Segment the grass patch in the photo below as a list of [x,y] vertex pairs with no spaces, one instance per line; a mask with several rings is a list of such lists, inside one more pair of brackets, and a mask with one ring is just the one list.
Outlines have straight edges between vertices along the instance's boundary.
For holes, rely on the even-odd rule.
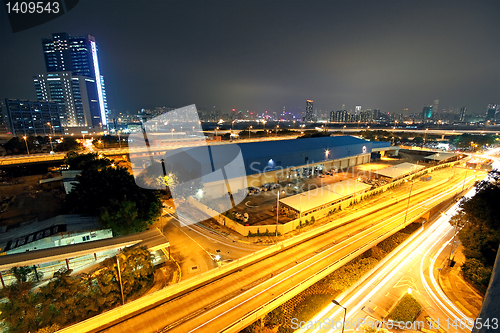
[[394,309],[389,313],[388,317],[395,321],[401,321],[406,322],[408,321],[413,322],[416,318],[422,309],[422,307],[414,297],[410,294],[406,294],[398,303]]
[[305,299],[295,307],[292,318],[296,318],[300,321],[307,321],[311,319],[324,308],[333,300],[332,296],[327,294],[313,294],[305,297]]

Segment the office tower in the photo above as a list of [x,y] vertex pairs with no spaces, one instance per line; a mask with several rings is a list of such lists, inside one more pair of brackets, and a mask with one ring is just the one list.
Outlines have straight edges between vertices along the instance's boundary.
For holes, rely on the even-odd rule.
[[373,112],[373,120],[377,121],[380,120],[380,109],[374,109]]
[[361,111],[361,107],[360,105],[356,105],[355,108],[355,115],[359,115]]
[[9,133],[10,131],[10,124],[8,115],[5,103],[2,101],[0,101],[0,135],[4,135]]
[[100,72],[96,41],[94,37],[89,35],[77,37],[73,37],[66,33],[54,33],[51,39],[42,39],[42,42],[47,73],[35,76],[34,81],[37,92],[37,98],[43,100],[54,100],[60,105],[63,126],[81,126],[98,127],[107,125],[107,102],[103,77]]
[[10,125],[13,135],[46,135],[46,136],[64,133],[60,120],[59,104],[54,102],[6,99],[5,102]]
[[466,110],[468,110],[464,107],[463,106],[460,110],[459,118],[459,122],[464,122],[465,120],[465,118]]
[[497,111],[497,105],[493,104],[489,104],[487,108],[486,119],[487,120],[495,120],[495,116]]
[[338,122],[342,122],[344,123],[349,121],[349,116],[347,111],[345,110],[338,110],[340,111],[336,111],[335,116],[335,121]]
[[428,120],[431,119],[433,111],[433,106],[425,106],[423,109],[422,115],[422,119],[424,120]]
[[439,111],[438,107],[439,103],[439,101],[437,98],[435,101],[434,99],[433,108],[434,109],[432,109],[435,114],[437,114]]
[[313,100],[306,100],[306,108],[305,121],[310,121],[310,122],[314,121],[313,103]]

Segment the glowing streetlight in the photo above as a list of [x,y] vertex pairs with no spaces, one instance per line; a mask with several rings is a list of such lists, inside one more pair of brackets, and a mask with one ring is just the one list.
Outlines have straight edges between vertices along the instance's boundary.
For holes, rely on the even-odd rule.
[[249,136],[249,140],[250,138],[251,129],[254,128],[252,127],[254,126],[250,126],[249,129],[249,134],[248,132]]
[[173,132],[176,130],[172,128],[171,131],[172,139],[173,141]]
[[342,327],[342,333],[344,333],[344,329],[345,325],[346,315],[347,309],[338,302],[336,300],[332,300],[332,303],[341,307],[344,309],[344,317]]
[[[279,211],[279,202],[280,190],[278,190],[277,197],[277,207],[276,224],[276,233],[275,235],[277,238],[278,234],[278,227]],[[284,191],[283,192],[284,194]]]
[[51,141],[52,136],[49,136],[49,140],[51,145],[51,150],[54,151],[52,140]]
[[28,156],[30,154],[27,142],[27,137],[25,136],[23,136],[23,138],[25,142],[27,150]]

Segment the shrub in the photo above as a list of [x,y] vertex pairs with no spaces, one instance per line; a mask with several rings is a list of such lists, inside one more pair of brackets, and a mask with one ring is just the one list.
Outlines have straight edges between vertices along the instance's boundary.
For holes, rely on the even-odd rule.
[[492,268],[484,266],[484,264],[478,260],[474,258],[467,258],[462,265],[462,272],[463,276],[479,286],[487,287],[492,273]]
[[421,310],[422,310],[422,306],[418,302],[411,294],[406,294],[398,303],[388,316],[390,318],[395,321],[402,321],[406,322],[408,321],[413,322],[418,315]]

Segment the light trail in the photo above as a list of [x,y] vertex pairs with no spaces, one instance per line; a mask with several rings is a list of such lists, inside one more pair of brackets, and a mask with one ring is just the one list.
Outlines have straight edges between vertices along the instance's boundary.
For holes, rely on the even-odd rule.
[[[455,213],[458,208],[459,203],[456,203],[442,216],[422,233],[421,229],[413,236],[415,241],[408,240],[409,246],[401,252],[395,257],[389,259],[389,263],[378,273],[364,284],[363,287],[352,296],[345,300],[346,294],[344,293],[337,297],[337,301],[350,309],[347,313],[346,320],[351,317],[377,292],[406,265],[414,258],[415,253],[421,254],[425,249],[429,248],[422,257],[421,263],[423,263],[433,245],[441,241],[446,235],[452,227],[448,223],[451,216]],[[336,306],[331,303],[310,321],[325,322],[321,319]],[[459,188],[462,184],[457,184],[441,195],[427,200],[420,204],[421,205],[428,201],[433,201],[438,200],[447,192],[451,193],[455,191],[454,187]],[[334,323],[333,319],[341,315],[344,310],[340,308],[332,313],[328,318],[330,323]],[[466,198],[473,196],[475,190],[474,188],[466,194]],[[467,178],[467,182],[477,178],[473,175]],[[446,297],[443,292],[442,295],[452,306],[456,308]],[[325,328],[318,327],[312,331],[317,332]],[[367,295],[361,301],[355,301],[363,295]],[[467,318],[459,310],[460,318]],[[334,332],[336,328],[332,328],[329,332]],[[367,294],[366,293],[369,288],[372,290]],[[305,331],[305,329],[299,329],[300,332]],[[421,275],[424,269],[421,266]],[[436,235],[442,235],[437,238]],[[435,294],[432,295],[437,298]]]
[[[283,276],[283,279],[289,279],[314,265],[319,262],[335,254],[350,245],[357,238],[363,238],[380,231],[385,228],[388,224],[396,222],[398,219],[402,219],[406,211],[406,209],[385,221],[384,225],[380,223],[372,228],[364,230],[353,236],[347,239],[351,242],[342,246],[345,241],[329,249],[319,253],[308,259],[307,261],[316,260],[295,272],[291,272],[295,267],[290,268],[276,275],[276,278]],[[230,308],[206,321],[202,324],[190,330],[192,332],[205,326],[216,319],[241,306],[249,301],[283,282],[279,281],[261,290]],[[463,185],[460,183],[453,186],[447,190],[431,198],[424,200],[421,204],[428,205],[440,200],[444,197],[453,193],[455,189]],[[258,285],[238,295],[233,300],[240,298],[251,292],[255,292],[256,289],[262,287],[262,285]],[[419,250],[423,245],[427,246],[433,240],[427,236],[425,241],[420,243]],[[395,270],[394,267],[392,275],[397,273],[396,272],[412,258],[405,260]],[[433,226],[427,230],[426,235],[430,235],[433,228],[438,228]],[[416,250],[412,249],[405,252],[407,257]],[[414,212],[421,209],[421,207],[412,207],[411,211]],[[210,313],[219,307],[216,306],[205,313]],[[370,297],[375,293],[372,290],[365,298]],[[386,277],[380,285],[388,281],[389,277]],[[342,258],[329,265],[331,266],[342,260]],[[467,178],[468,182],[476,176],[471,176]],[[333,251],[325,256],[325,251]],[[345,256],[346,257],[358,250],[356,250]],[[353,310],[349,312],[352,317]],[[279,295],[274,298],[281,297]],[[331,304],[330,308],[334,306]],[[288,290],[281,295],[289,291]]]

